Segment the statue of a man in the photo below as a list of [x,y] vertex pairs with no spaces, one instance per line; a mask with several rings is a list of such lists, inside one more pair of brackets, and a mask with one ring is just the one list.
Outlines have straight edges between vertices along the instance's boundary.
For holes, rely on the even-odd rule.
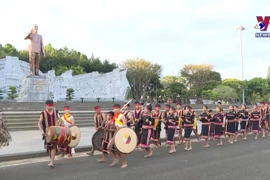
[[42,36],[41,35],[37,33],[38,29],[38,27],[35,23],[33,26],[33,29],[26,35],[24,39],[26,40],[30,40],[30,44],[28,46],[29,58],[30,70],[30,74],[33,75],[39,75],[40,60],[40,56],[41,54],[45,56],[45,52],[43,42]]

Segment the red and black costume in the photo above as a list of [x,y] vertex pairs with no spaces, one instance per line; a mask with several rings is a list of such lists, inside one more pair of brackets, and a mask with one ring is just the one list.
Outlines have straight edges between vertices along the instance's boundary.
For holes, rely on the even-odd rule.
[[[49,127],[53,126],[57,126],[58,124],[58,110],[54,109],[53,110],[52,112],[47,112],[49,111],[45,110],[42,112],[41,111],[42,118],[43,116],[42,125],[43,131],[46,133]],[[48,154],[50,152],[48,151],[54,147],[56,147],[56,145],[50,144],[46,142],[46,139],[44,135],[43,137],[44,143],[44,147],[47,151]],[[54,105],[52,104],[46,104],[46,106],[51,107]]]

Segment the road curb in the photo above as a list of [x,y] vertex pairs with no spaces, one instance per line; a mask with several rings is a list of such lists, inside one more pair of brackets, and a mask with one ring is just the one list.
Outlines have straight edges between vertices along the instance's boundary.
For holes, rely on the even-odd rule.
[[[0,162],[4,162],[20,160],[27,159],[39,158],[48,156],[48,155],[45,149],[44,151],[29,152],[25,153],[17,153],[5,155],[1,155],[0,158]],[[81,147],[76,147],[76,149],[75,149],[77,153],[85,152],[89,152],[91,150],[92,146],[79,146]],[[161,140],[162,143],[166,141],[165,137],[164,139],[163,137]],[[151,140],[151,144],[153,143]]]

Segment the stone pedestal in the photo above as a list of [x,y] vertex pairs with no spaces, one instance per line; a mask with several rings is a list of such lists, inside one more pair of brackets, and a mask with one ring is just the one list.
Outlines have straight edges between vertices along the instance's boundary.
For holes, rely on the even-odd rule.
[[49,92],[48,81],[46,77],[44,76],[35,76],[31,75],[33,76],[27,76],[27,77],[23,79],[21,90],[19,94],[19,96],[17,100],[19,102],[44,102],[49,99]]

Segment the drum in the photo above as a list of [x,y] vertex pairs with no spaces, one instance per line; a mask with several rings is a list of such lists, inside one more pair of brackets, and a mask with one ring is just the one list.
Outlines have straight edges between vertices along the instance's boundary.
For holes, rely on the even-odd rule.
[[75,148],[79,143],[81,138],[81,133],[78,127],[74,125],[73,125],[69,127],[70,131],[71,134],[70,139],[68,146],[71,148]]
[[97,150],[101,152],[102,150],[102,145],[104,137],[105,132],[104,130],[100,130],[96,132],[92,137],[92,146]]
[[131,129],[126,127],[122,127],[124,128],[121,128],[115,133],[114,138],[114,143],[115,147],[118,151],[122,153],[127,154],[131,153],[136,148],[137,144],[137,138],[136,133]]
[[52,144],[61,146],[64,145],[68,145],[70,141],[71,136],[71,132],[69,128],[62,127],[58,126],[53,126],[49,127],[46,133],[46,142]]

